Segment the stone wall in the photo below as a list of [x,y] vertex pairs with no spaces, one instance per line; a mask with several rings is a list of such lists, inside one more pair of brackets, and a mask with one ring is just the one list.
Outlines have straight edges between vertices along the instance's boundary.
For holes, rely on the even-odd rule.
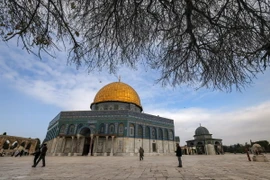
[[[3,150],[7,155],[11,155],[13,152],[14,151],[19,148],[24,150],[24,151],[29,153],[30,154],[34,152],[35,152],[36,147],[38,142],[38,139],[27,138],[14,136],[4,135],[0,135],[0,149],[4,148],[4,146],[5,142],[9,142],[7,148]],[[14,148],[13,144],[16,144],[17,141],[17,146]]]

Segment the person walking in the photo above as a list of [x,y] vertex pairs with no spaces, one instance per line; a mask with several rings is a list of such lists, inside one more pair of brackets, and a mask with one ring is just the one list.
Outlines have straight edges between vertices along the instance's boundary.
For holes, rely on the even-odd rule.
[[47,150],[47,145],[45,144],[44,143],[41,149],[40,155],[38,161],[31,167],[36,167],[37,165],[40,161],[42,159],[43,166],[41,167],[45,167],[45,158]]
[[144,149],[141,147],[140,146],[139,153],[140,157],[140,161],[143,160],[144,153]]
[[37,148],[37,150],[33,153],[31,154],[34,155],[33,166],[35,165],[41,153],[41,147]]
[[176,144],[177,149],[176,149],[175,153],[176,151],[176,155],[178,158],[178,163],[179,163],[178,167],[182,167],[182,159],[181,161],[182,152],[181,148],[179,144]]

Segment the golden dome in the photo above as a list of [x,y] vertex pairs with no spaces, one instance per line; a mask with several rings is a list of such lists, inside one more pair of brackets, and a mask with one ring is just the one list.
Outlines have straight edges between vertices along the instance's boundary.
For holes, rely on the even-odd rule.
[[120,82],[114,82],[105,86],[99,90],[94,99],[94,101],[91,105],[91,106],[96,103],[104,102],[113,101],[121,102],[132,103],[142,108],[140,101],[140,99],[136,91],[130,86],[124,83]]

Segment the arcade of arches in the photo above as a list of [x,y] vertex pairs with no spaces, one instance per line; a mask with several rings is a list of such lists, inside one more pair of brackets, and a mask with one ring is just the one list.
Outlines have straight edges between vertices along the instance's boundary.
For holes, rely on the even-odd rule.
[[4,149],[3,150],[6,156],[7,155],[11,155],[15,150],[19,150],[19,151],[23,150],[25,153],[30,154],[34,152],[35,152],[36,147],[38,144],[39,139],[34,139],[21,137],[5,135],[0,135],[0,149]]

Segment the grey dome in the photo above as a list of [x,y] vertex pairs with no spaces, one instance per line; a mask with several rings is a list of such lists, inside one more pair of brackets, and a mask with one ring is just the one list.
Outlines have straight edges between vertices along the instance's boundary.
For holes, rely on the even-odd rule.
[[199,127],[195,130],[195,134],[196,136],[201,135],[206,135],[210,134],[207,128],[201,126]]

